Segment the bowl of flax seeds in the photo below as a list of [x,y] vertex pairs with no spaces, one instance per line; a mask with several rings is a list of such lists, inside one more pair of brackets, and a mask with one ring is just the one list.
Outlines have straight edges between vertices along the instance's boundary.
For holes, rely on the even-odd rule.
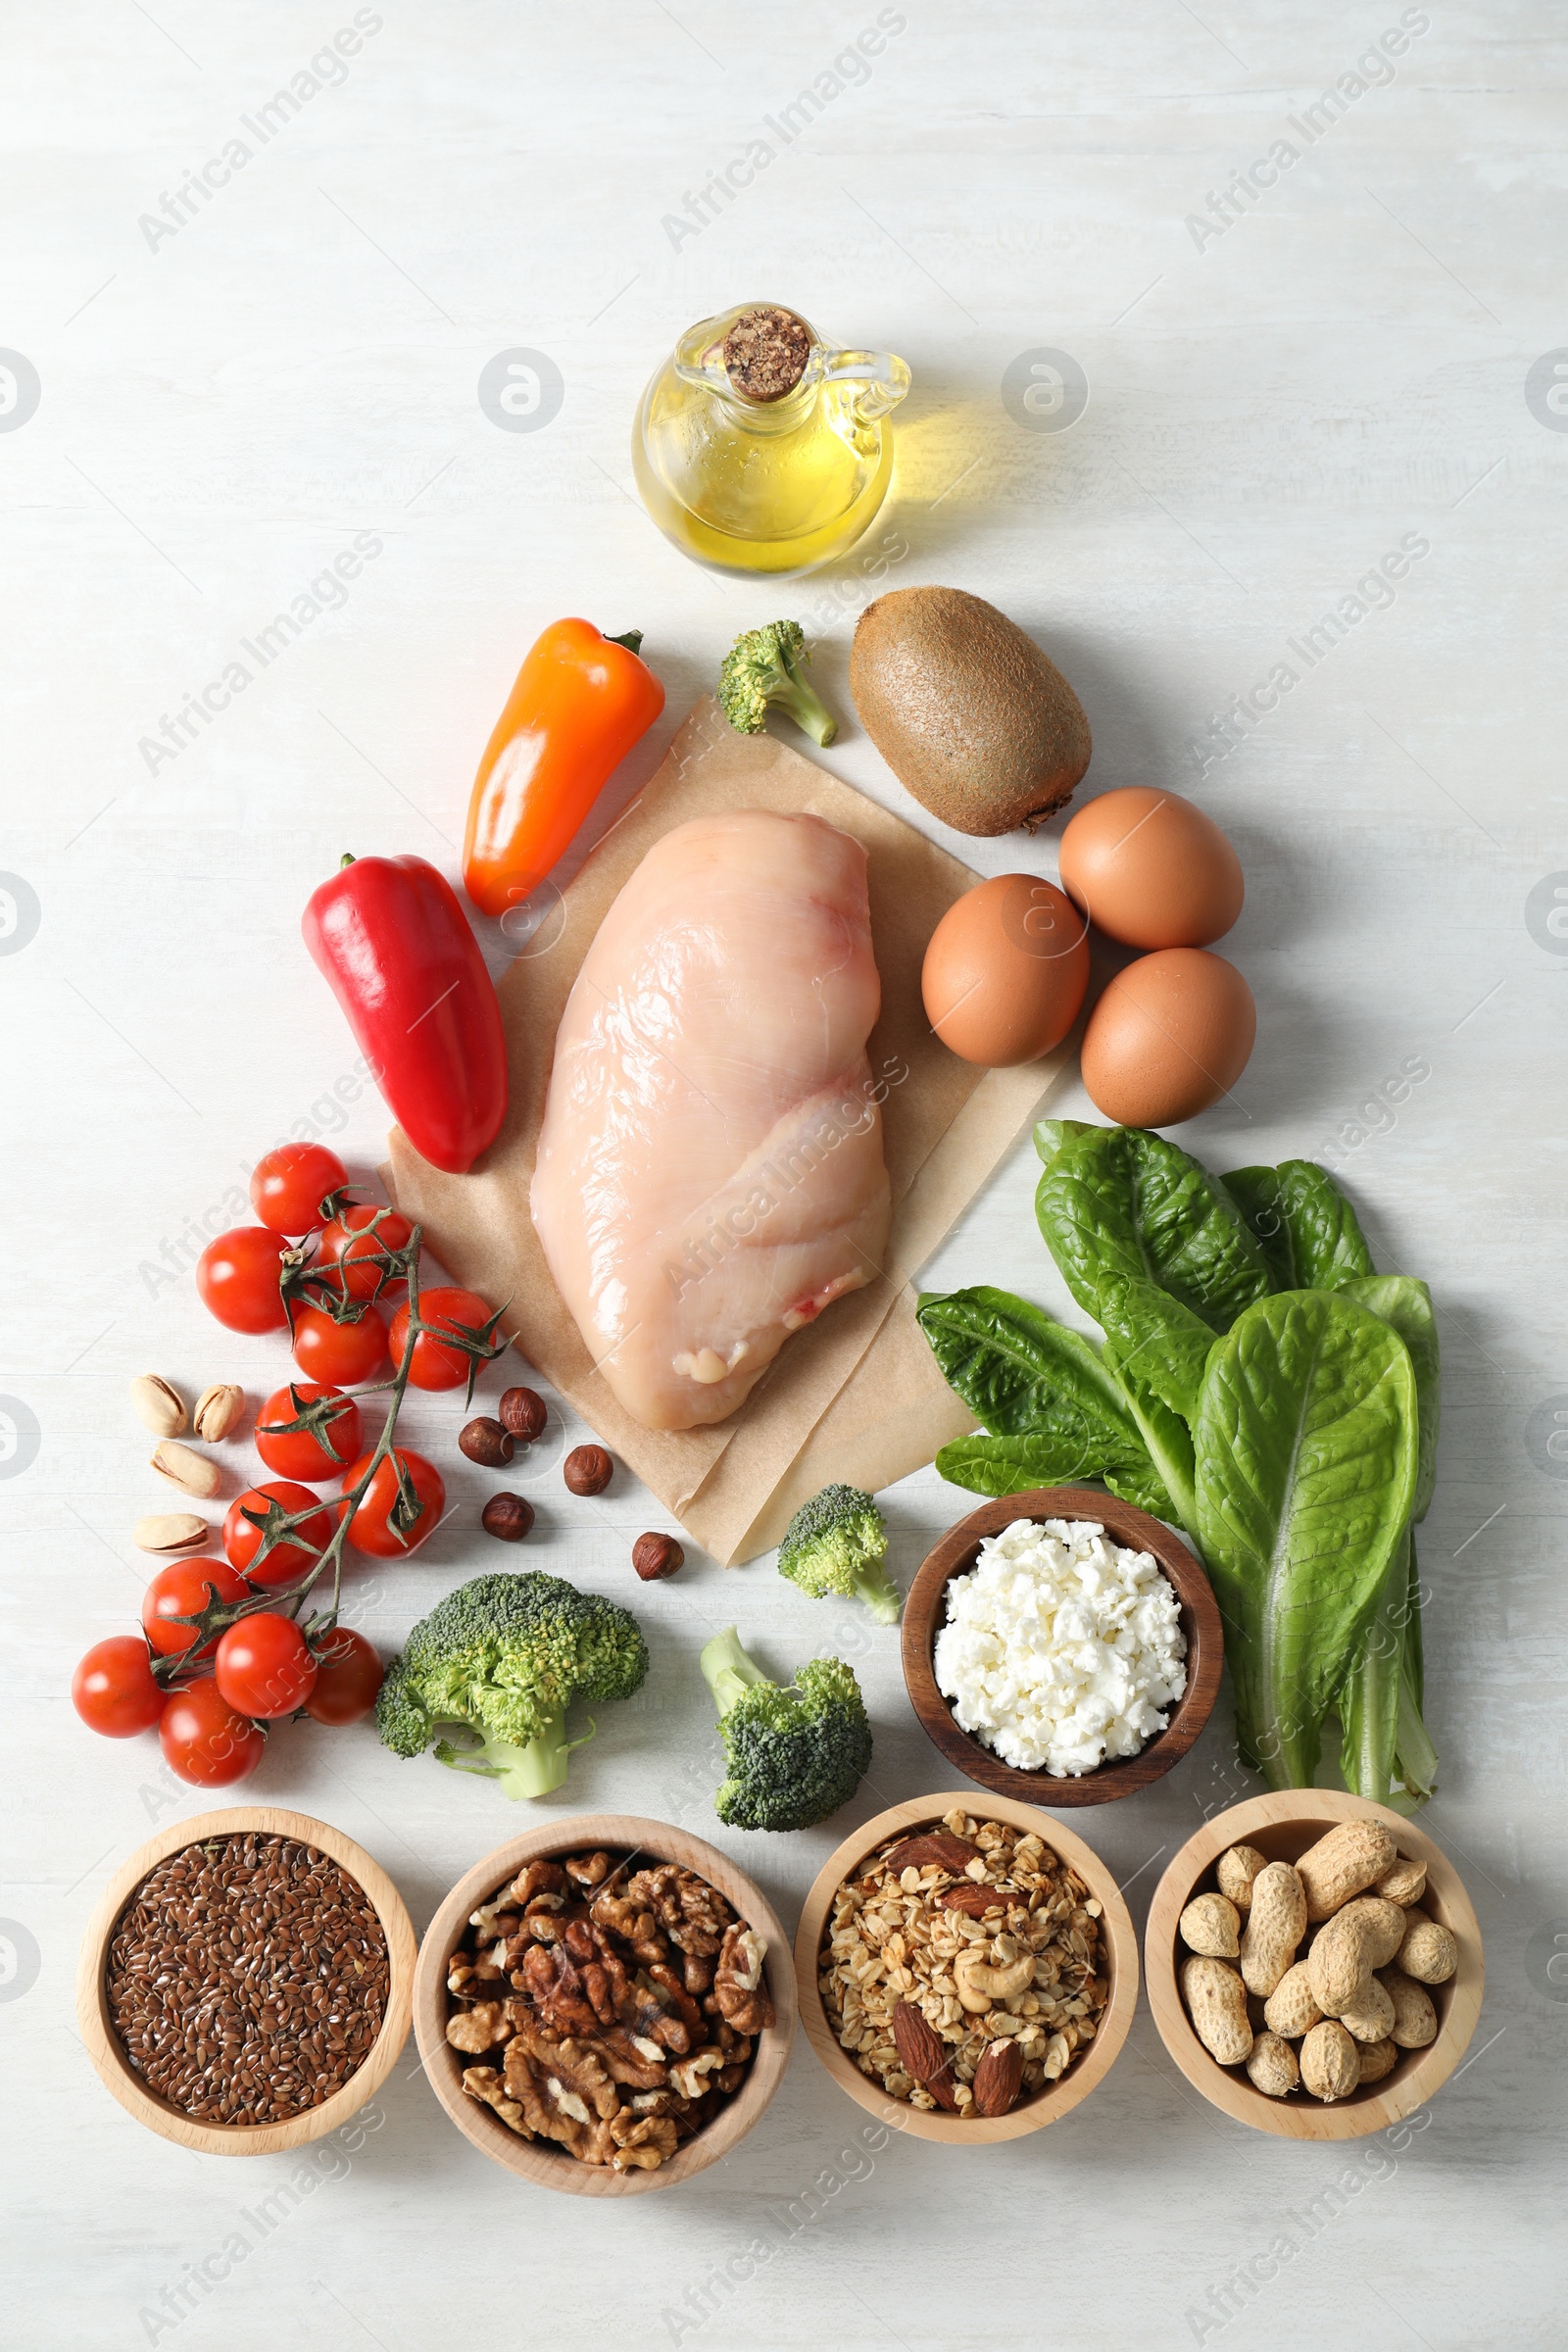
[[269,2153],[323,2136],[363,2106],[384,2080],[408,2036],[415,1945],[412,1925],[395,1886],[364,1850],[324,1823],[273,1808],[244,1808],[171,1826],[131,1857],[111,1883],[83,1940],[77,2001],[85,2043],[101,2077],[131,2113],[164,2135],[216,2153]]

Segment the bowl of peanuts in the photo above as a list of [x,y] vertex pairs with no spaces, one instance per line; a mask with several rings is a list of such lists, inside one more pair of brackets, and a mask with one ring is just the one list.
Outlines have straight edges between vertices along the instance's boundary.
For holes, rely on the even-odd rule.
[[1312,1788],[1274,1792],[1245,1802],[1207,1821],[1169,1865],[1152,1898],[1144,1946],[1150,2002],[1160,2037],[1181,2071],[1211,2104],[1256,2130],[1308,2141],[1361,2137],[1416,2111],[1455,2072],[1471,2039],[1483,2001],[1484,1966],[1478,1922],[1464,1886],[1445,1855],[1411,1820],[1343,1791]]
[[416,2041],[436,2097],[461,2132],[495,2163],[540,2185],[588,2197],[633,2194],[675,2185],[729,2154],[760,2118],[783,2079],[796,2025],[796,1985],[786,1933],[762,1893],[718,1848],[660,1821],[612,1814],[573,1817],[517,1836],[486,1856],[455,1886],[426,1930],[414,1976],[413,2006]]
[[1126,2038],[1138,1996],[1137,1939],[1113,1873],[1081,1838],[1031,1805],[972,1789],[910,1800],[876,1816],[840,1845],[815,1880],[803,1909],[794,1948],[805,2029],[817,2058],[846,2093],[884,2126],[912,2137],[952,2144],[984,2144],[1034,2132],[1071,2113],[1106,2076]]

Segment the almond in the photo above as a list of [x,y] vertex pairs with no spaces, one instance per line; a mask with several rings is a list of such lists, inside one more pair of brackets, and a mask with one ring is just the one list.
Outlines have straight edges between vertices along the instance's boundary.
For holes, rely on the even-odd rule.
[[957,2112],[950,2052],[916,2006],[902,1998],[893,2009],[892,2022],[894,2039],[906,2072],[931,2094],[940,2106],[952,2112]]
[[963,1875],[969,1863],[977,1858],[979,1849],[966,1839],[945,1831],[913,1837],[901,1842],[886,1858],[883,1867],[896,1878],[906,1868],[920,1869],[934,1864],[956,1876]]
[[[966,1880],[963,1884],[950,1887],[937,1898],[943,1908],[959,1912],[978,1919],[989,1911],[1005,1907],[1010,1897],[1001,1889]],[[1021,1898],[1014,1894],[1010,1899],[1017,1903]]]
[[976,2113],[984,2118],[1004,2115],[1014,2105],[1020,2088],[1023,2059],[1022,2046],[1014,2039],[992,2043],[984,2052],[973,2078],[973,2102]]

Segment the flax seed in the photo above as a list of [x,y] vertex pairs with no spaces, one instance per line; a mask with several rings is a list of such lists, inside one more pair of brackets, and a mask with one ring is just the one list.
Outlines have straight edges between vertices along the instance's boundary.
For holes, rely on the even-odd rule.
[[[189,1846],[157,1866],[131,1894],[110,1938],[104,1983],[110,2017],[128,2063],[153,2091],[197,2120],[232,2125],[284,2120],[319,2105],[364,2063],[380,2031],[389,1987],[388,1953],[380,1921],[363,1888],[317,1849],[286,1839],[248,1835]],[[330,2009],[330,2036],[317,2022]]]

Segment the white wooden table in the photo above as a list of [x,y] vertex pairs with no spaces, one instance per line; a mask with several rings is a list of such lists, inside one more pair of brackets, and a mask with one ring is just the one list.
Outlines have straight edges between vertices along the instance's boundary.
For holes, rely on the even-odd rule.
[[[1012,0],[778,10],[662,0],[385,0],[375,9],[90,0],[10,12],[0,109],[9,158],[0,427],[5,667],[3,1005],[5,1395],[24,1436],[0,1473],[7,1607],[2,1931],[8,2337],[31,2346],[463,2343],[1060,2348],[1559,2345],[1565,1979],[1562,1522],[1568,1468],[1561,1040],[1568,939],[1560,609],[1568,327],[1561,302],[1563,24],[1544,0],[1302,10],[1258,0],[1095,11]],[[913,368],[895,495],[863,559],[986,595],[1041,635],[1091,711],[1097,787],[1154,780],[1193,792],[1238,842],[1250,886],[1233,952],[1259,998],[1260,1039],[1238,1102],[1183,1134],[1216,1167],[1302,1153],[1341,1169],[1383,1263],[1434,1284],[1447,1369],[1442,1471],[1424,1546],[1430,1716],[1444,1770],[1428,1825],[1463,1870],[1488,1936],[1489,1997],[1468,2068],[1409,2128],[1348,2151],[1261,2141],[1195,2103],[1142,2014],[1112,2078],[1061,2130],[965,2161],[934,2146],[857,2147],[858,2118],[801,2047],[780,2099],[735,2158],[677,2194],[608,2208],[524,2190],[457,2140],[409,2058],[357,2141],[304,2167],[202,2161],[141,2133],[97,2085],[74,2039],[71,1984],[77,1934],[107,1875],[153,1827],[208,1801],[162,1772],[155,1743],[90,1740],[65,1696],[80,1649],[131,1622],[146,1567],[128,1529],[158,1498],[123,1393],[132,1372],[274,1386],[280,1350],[220,1336],[194,1297],[192,1230],[230,1221],[248,1166],[276,1138],[319,1127],[362,1171],[378,1159],[382,1114],[298,938],[303,900],[343,852],[421,852],[453,869],[471,768],[524,649],[560,613],[643,629],[670,701],[638,781],[738,629],[792,609],[817,636],[823,691],[847,713],[846,650],[873,584],[860,555],[787,592],[710,578],[665,547],[631,496],[627,431],[643,378],[688,321],[744,296],[785,298],[841,339],[898,350]],[[787,1916],[852,1815],[797,1838],[747,1842],[710,1818],[713,1735],[694,1653],[730,1616],[776,1662],[838,1645],[863,1676],[878,1743],[861,1809],[950,1784],[906,1707],[892,1638],[804,1603],[771,1574],[701,1561],[636,1597],[656,1653],[646,1692],[606,1719],[558,1804],[681,1819],[741,1854]],[[391,1758],[368,1732],[285,1735],[246,1792],[326,1816],[373,1849],[423,1920],[513,1819],[486,1786]],[[1144,1904],[1167,1854],[1205,1811],[1246,1793],[1221,1706],[1197,1754],[1147,1795],[1076,1818]],[[989,1279],[1062,1304],[1033,1224],[1025,1146],[928,1270],[934,1288]],[[567,1510],[556,1426],[530,1559],[624,1594],[630,1540],[659,1517],[628,1484]],[[493,1552],[475,1526],[485,1479],[460,1467],[457,1518],[411,1567],[364,1582],[353,1614],[383,1644]],[[475,391],[488,363],[522,350],[550,362],[533,430],[501,429]],[[927,1471],[888,1499],[902,1577],[965,1503]],[[907,810],[866,738],[850,724],[826,763]],[[953,842],[986,871],[1028,862],[1022,842]],[[433,1400],[408,1415],[451,1466],[450,1407]],[[1399,548],[1412,560],[1389,595],[1355,586]]]

